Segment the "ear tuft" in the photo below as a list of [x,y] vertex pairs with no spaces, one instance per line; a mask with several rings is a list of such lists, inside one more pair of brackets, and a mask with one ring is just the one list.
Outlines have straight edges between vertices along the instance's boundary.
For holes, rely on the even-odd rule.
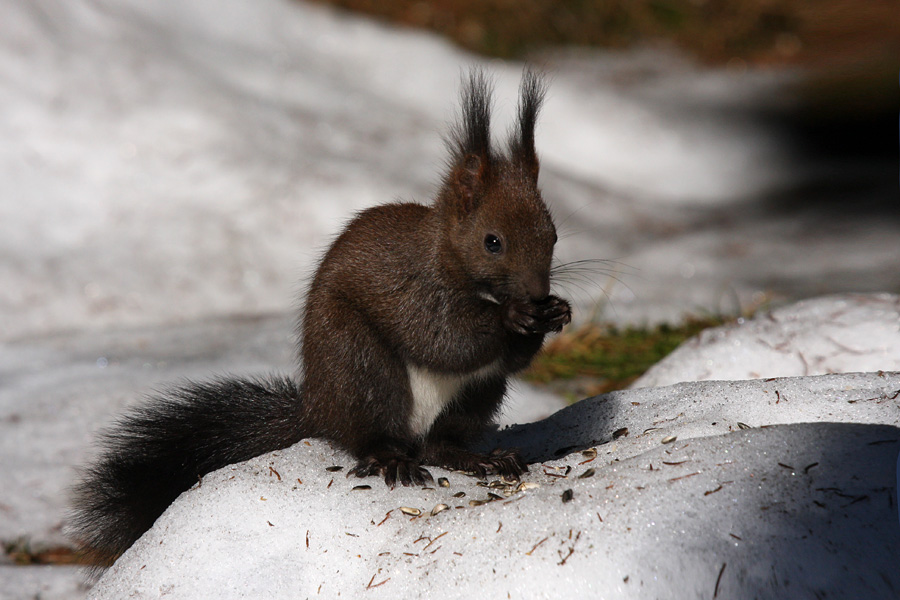
[[489,179],[494,158],[490,137],[490,118],[492,98],[492,87],[488,79],[480,69],[472,69],[463,81],[461,92],[461,113],[458,121],[451,129],[446,141],[450,152],[449,168],[444,187],[445,198],[451,199],[460,213],[468,213],[476,208]]
[[458,163],[467,155],[475,155],[488,160],[491,156],[490,127],[490,118],[492,99],[492,85],[481,69],[472,69],[468,74],[467,80],[463,80],[460,96],[460,105],[461,113],[459,121],[451,130],[449,141],[454,163]]
[[510,157],[513,163],[518,164],[536,181],[538,176],[539,168],[539,163],[535,148],[535,137],[534,133],[538,115],[546,94],[546,84],[542,76],[527,67],[520,85],[520,98],[518,108],[517,121],[509,141]]

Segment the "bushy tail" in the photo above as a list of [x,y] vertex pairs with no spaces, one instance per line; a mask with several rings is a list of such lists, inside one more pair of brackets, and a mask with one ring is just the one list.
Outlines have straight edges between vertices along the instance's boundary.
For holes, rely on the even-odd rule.
[[73,535],[93,565],[108,566],[141,536],[176,498],[202,476],[216,469],[285,447],[311,436],[302,413],[300,385],[287,378],[273,377],[265,379],[230,379],[201,383],[190,383],[156,397],[129,413],[101,437],[102,454],[97,463],[87,469],[74,490],[74,511],[71,523]]

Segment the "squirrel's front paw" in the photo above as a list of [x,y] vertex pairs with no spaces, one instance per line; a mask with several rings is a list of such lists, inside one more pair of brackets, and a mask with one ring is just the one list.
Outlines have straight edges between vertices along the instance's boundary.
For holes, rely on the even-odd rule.
[[507,303],[503,314],[505,327],[511,331],[524,335],[534,335],[558,332],[571,321],[571,309],[568,302],[556,296],[550,296],[541,302],[533,302],[525,300],[511,300]]
[[546,329],[546,332],[560,332],[564,326],[571,322],[572,315],[570,304],[564,299],[554,296],[549,296],[546,300],[535,304],[538,308],[540,312],[539,319]]

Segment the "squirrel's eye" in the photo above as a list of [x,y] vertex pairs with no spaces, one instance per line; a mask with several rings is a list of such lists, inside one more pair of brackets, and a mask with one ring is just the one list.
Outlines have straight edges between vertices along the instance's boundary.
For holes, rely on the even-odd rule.
[[502,242],[498,236],[494,234],[487,234],[484,239],[484,245],[487,251],[493,254],[498,254],[502,252],[503,248]]

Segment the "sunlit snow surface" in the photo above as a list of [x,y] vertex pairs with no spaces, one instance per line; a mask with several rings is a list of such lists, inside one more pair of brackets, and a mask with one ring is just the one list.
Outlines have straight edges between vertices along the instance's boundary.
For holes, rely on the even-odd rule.
[[[496,597],[710,598],[718,588],[718,597],[769,598],[822,596],[892,598],[900,585],[896,562],[900,547],[895,472],[900,433],[896,402],[900,375],[867,374],[733,382],[706,382],[622,392],[583,401],[538,424],[518,426],[498,434],[497,443],[520,445],[535,463],[525,480],[541,486],[506,497],[500,489],[480,487],[466,475],[432,470],[450,481],[449,488],[385,490],[381,481],[362,481],[325,470],[332,465],[351,466],[349,458],[320,442],[305,443],[218,471],[182,497],[97,585],[92,598],[152,598],[164,591],[181,598],[203,598],[214,589],[218,598],[269,597]],[[425,516],[405,517],[399,507],[419,508]],[[473,507],[469,500],[487,500],[495,491],[497,500]],[[613,441],[611,432],[623,426],[629,433]],[[430,517],[438,503],[452,508]],[[581,450],[597,449],[593,460]]]
[[749,321],[742,320],[725,326],[709,329],[680,347],[645,373],[632,387],[656,387],[686,381],[717,379],[748,379],[768,377],[829,374],[873,370],[900,371],[900,297],[888,294],[842,295],[814,298],[774,310],[762,312]]

